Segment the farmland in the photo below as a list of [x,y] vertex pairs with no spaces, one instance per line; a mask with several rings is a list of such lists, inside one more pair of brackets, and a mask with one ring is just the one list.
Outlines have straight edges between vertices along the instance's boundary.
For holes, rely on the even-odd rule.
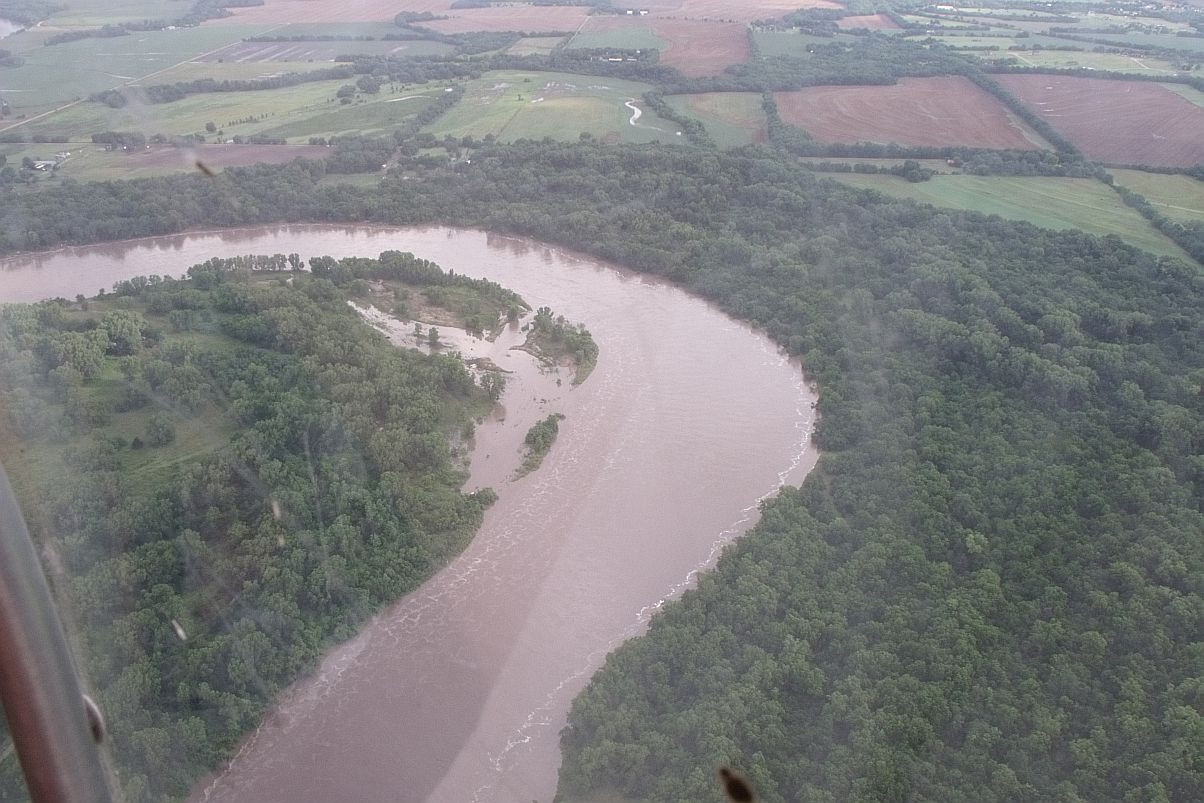
[[895,86],[820,86],[792,92],[777,92],[774,96],[783,120],[804,130],[821,142],[844,142],[863,141],[912,145],[957,145],[977,147],[1031,149],[1039,139],[1011,115],[999,102],[964,78],[949,76],[936,78],[904,78]]
[[426,41],[366,40],[303,40],[299,41],[258,41],[240,42],[204,56],[204,61],[211,63],[297,61],[334,61],[337,56],[362,54],[400,57],[445,55],[452,50],[451,46],[442,43]]
[[1114,164],[1147,164],[1155,166],[1188,166],[1204,160],[1204,108],[1156,83],[1112,80],[1066,76],[1017,74],[998,76],[998,82],[1018,97],[1090,158]]
[[1088,69],[1141,74],[1171,74],[1182,72],[1170,61],[1156,57],[1085,51],[1044,50],[1011,51],[1006,54],[1024,66],[1060,68],[1076,67]]
[[441,14],[449,18],[422,23],[423,27],[443,33],[450,34],[478,31],[518,31],[532,33],[555,32],[575,32],[588,19],[589,9],[583,6],[494,6],[485,8],[455,9]]
[[[544,72],[499,71],[490,73],[468,84],[463,100],[426,130],[439,137],[447,135],[482,138],[490,134],[502,141],[550,138],[575,141],[584,131],[605,142],[671,142],[677,140],[675,124],[658,118],[642,106],[641,96],[650,89],[650,85],[614,79]],[[641,109],[641,115],[632,123],[633,112],[628,102]]]
[[564,37],[553,36],[551,37],[526,37],[519,40],[506,51],[510,54],[518,56],[533,55],[549,55],[557,45],[564,41]]
[[666,100],[677,110],[701,120],[712,137],[721,147],[737,146],[766,142],[766,120],[760,95],[753,93],[700,93],[696,94],[667,96]]
[[675,68],[688,77],[699,77],[722,73],[728,66],[745,63],[749,57],[747,31],[744,25],[736,23],[678,19],[601,15],[588,18],[579,34],[593,34],[621,32],[628,33],[634,29],[648,30],[656,37],[669,44],[660,54],[660,62]]
[[335,93],[345,82],[336,79],[277,89],[193,95],[172,103],[162,104],[133,103],[117,109],[98,103],[82,103],[30,124],[23,129],[26,133],[64,136],[73,141],[86,141],[95,131],[130,130],[151,134],[183,135],[205,131],[206,122],[214,122],[225,137],[258,135],[293,138],[303,142],[311,136],[326,136],[354,131],[365,132],[389,130],[418,112],[443,86],[424,86],[421,90],[387,89],[376,95],[361,96],[361,102],[344,105],[337,102]]
[[311,0],[265,0],[264,5],[229,8],[232,16],[206,22],[204,26],[219,26],[229,24],[262,23],[276,24],[287,23],[334,23],[382,21],[391,23],[399,11],[431,12],[442,15],[449,7],[452,0],[357,0],[349,3],[315,2]]
[[583,30],[572,37],[566,47],[571,48],[608,48],[631,49],[650,49],[665,50],[669,44],[666,40],[655,35],[648,26],[633,24],[628,26],[596,30]]
[[838,35],[831,37],[822,37],[786,31],[756,30],[753,36],[761,55],[768,58],[779,57],[790,57],[805,58],[810,55],[808,48],[820,45],[828,45],[836,43],[847,43],[855,39],[850,35]]
[[844,17],[837,21],[838,27],[846,29],[855,29],[862,28],[872,30],[878,30],[895,29],[899,27],[896,23],[884,14],[873,14]]
[[1097,235],[1115,234],[1128,243],[1156,254],[1171,256],[1190,261],[1180,248],[1153,227],[1134,210],[1124,205],[1113,190],[1093,179],[986,177],[962,175],[937,176],[926,182],[912,183],[891,175],[842,174],[824,174],[846,184],[938,206],[997,215],[1051,229],[1079,229]]
[[1110,171],[1117,184],[1141,194],[1163,214],[1169,218],[1185,222],[1192,221],[1204,221],[1204,183],[1188,176],[1158,174],[1135,170],[1118,169]]
[[37,114],[90,94],[158,74],[183,62],[200,59],[206,54],[237,42],[244,37],[261,34],[270,29],[262,26],[225,26],[213,29],[202,26],[187,29],[140,32],[116,38],[86,39],[48,47],[37,47],[23,53],[24,65],[4,70],[5,97],[12,105],[16,114]]
[[648,9],[654,17],[670,15],[681,18],[723,20],[745,22],[776,17],[801,8],[840,8],[841,4],[827,0],[750,0],[739,2],[728,0],[620,0],[614,4],[621,8]]
[[258,163],[283,163],[298,158],[322,159],[329,151],[324,147],[304,145],[290,146],[256,145],[201,145],[191,148],[162,147],[129,152],[111,151],[91,144],[71,145],[30,144],[26,145],[0,145],[0,153],[5,153],[10,160],[18,161],[25,156],[35,159],[49,158],[56,150],[65,149],[71,154],[56,171],[59,178],[69,178],[81,181],[92,181],[139,178],[196,170],[197,159],[213,170]]

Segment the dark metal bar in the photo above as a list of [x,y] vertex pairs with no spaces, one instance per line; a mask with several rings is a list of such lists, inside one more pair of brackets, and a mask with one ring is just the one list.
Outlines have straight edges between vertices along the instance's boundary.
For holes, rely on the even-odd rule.
[[76,670],[46,580],[6,474],[0,466],[0,695],[13,741],[34,803],[108,803],[112,798],[91,731]]

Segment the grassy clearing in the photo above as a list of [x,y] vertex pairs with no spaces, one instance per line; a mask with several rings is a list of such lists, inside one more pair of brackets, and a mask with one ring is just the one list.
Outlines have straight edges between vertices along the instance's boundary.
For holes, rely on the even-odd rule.
[[666,101],[677,111],[694,117],[702,122],[717,144],[723,147],[736,147],[766,141],[766,120],[762,106],[762,97],[755,93],[718,92],[667,96]]
[[301,142],[315,136],[328,136],[352,133],[372,134],[392,131],[399,127],[430,105],[434,97],[442,91],[442,87],[432,90],[428,89],[421,93],[408,90],[370,101],[348,105],[337,105],[326,111],[265,129],[262,133],[267,136],[285,138],[292,142]]
[[1139,74],[1170,74],[1179,72],[1170,61],[1153,57],[1136,57],[1113,53],[1103,53],[1072,51],[1037,50],[1035,51],[1013,51],[1006,54],[1016,58],[1021,65],[1038,67],[1071,68],[1076,67]]
[[650,29],[643,27],[630,27],[621,29],[576,33],[568,43],[567,48],[572,49],[606,48],[627,49],[653,49],[662,50],[667,49],[669,42],[655,35]]
[[1110,170],[1117,184],[1140,194],[1169,218],[1184,221],[1204,221],[1204,183],[1188,176],[1155,174],[1137,170],[1118,170]]
[[26,63],[19,67],[3,70],[5,97],[13,108],[13,119],[0,125],[0,129],[20,121],[14,118],[22,114],[32,116],[100,91],[121,86],[153,75],[268,29],[264,26],[243,26],[229,25],[134,33],[127,36],[102,39],[86,39],[55,46],[35,48],[22,53]]
[[[880,167],[890,167],[901,166],[905,160],[898,158],[860,158],[798,157],[799,162],[810,164],[832,163],[846,164],[852,166],[858,164],[868,164]],[[916,161],[922,166],[940,173],[950,173],[954,170],[942,159],[918,159],[911,161]]]
[[1183,84],[1169,83],[1159,84],[1168,90],[1185,98],[1195,105],[1200,107],[1204,107],[1204,94],[1192,87]]
[[832,37],[818,37],[800,33],[779,31],[757,31],[753,33],[754,41],[763,57],[791,57],[806,58],[811,56],[808,47],[838,43],[847,43],[857,38],[851,35],[839,34]]
[[566,37],[527,37],[519,40],[507,50],[508,54],[517,56],[536,55],[549,55]]
[[[678,142],[675,125],[654,115],[642,106],[641,96],[651,88],[647,84],[593,76],[541,72],[497,71],[468,83],[463,100],[425,130],[439,137],[447,135],[482,137],[492,134],[501,141],[551,138],[573,141],[586,132],[603,141],[641,143],[653,141]],[[632,111],[624,103],[633,99],[642,112],[635,126],[631,124]]]
[[1173,256],[1189,262],[1193,261],[1178,246],[1151,226],[1134,210],[1124,205],[1114,191],[1095,179],[987,177],[960,175],[938,176],[927,182],[914,183],[889,175],[825,174],[843,183],[943,207],[993,214],[1051,229],[1079,229],[1097,235],[1115,234],[1130,244],[1155,254]]
[[1192,37],[1180,37],[1173,34],[1159,34],[1130,32],[1123,34],[1090,34],[1092,38],[1114,43],[1121,46],[1126,45],[1145,45],[1173,49],[1198,54],[1204,54],[1204,39]]

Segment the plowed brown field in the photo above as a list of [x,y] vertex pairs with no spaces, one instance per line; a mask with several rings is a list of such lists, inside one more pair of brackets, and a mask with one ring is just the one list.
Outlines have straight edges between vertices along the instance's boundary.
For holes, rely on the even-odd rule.
[[630,27],[648,28],[657,36],[669,42],[669,46],[660,53],[660,62],[677,69],[690,78],[720,74],[730,65],[745,63],[750,56],[747,30],[744,24],[738,23],[675,19],[650,16],[636,17],[609,15],[596,15],[589,18],[581,30],[586,32],[593,31],[619,30]]
[[917,146],[938,145],[1030,149],[1036,148],[1037,136],[1029,131],[1030,140],[1018,121],[1013,121],[1005,107],[989,94],[964,78],[948,76],[935,78],[903,78],[896,86],[820,86],[792,92],[777,92],[775,97],[782,120],[805,130],[820,142],[852,142],[863,141]]
[[1204,109],[1158,84],[1146,82],[1032,74],[996,75],[996,80],[1031,108],[1090,158],[1111,163],[1185,167],[1204,161]]

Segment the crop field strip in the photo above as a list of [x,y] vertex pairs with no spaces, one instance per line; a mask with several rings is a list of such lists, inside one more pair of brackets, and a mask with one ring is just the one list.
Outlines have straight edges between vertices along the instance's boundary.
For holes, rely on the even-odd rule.
[[935,78],[902,78],[897,85],[875,86],[819,86],[791,92],[776,92],[774,96],[783,120],[804,130],[820,142],[847,142],[864,141],[915,146],[940,145],[997,148],[1034,149],[1039,141],[1035,133],[1026,131],[994,97],[962,77],[946,76]]
[[368,130],[390,130],[421,110],[435,94],[443,91],[443,84],[424,85],[419,89],[397,87],[396,92],[385,89],[377,95],[364,96],[364,103],[340,104],[334,94],[346,81],[332,80],[275,89],[192,95],[178,101],[162,104],[132,103],[116,109],[97,103],[79,104],[31,124],[22,130],[26,133],[65,136],[72,141],[86,141],[97,131],[128,130],[176,135],[204,132],[206,123],[213,122],[226,137],[258,135],[292,137],[304,143],[309,137]]
[[591,34],[607,32],[622,32],[634,29],[645,29],[669,44],[660,54],[660,63],[676,68],[688,77],[701,77],[720,74],[729,66],[747,62],[750,55],[746,26],[742,23],[660,18],[652,16],[636,17],[609,15],[596,15],[589,18],[580,29],[579,34]]
[[1183,222],[1204,222],[1204,182],[1188,176],[1152,173],[1138,170],[1115,169],[1110,171],[1117,184],[1140,194],[1163,214],[1169,218]]
[[265,0],[262,6],[230,7],[231,16],[205,22],[204,26],[217,26],[228,24],[268,23],[272,24],[291,23],[309,23],[382,22],[392,22],[396,15],[401,11],[428,12],[438,15],[446,14],[453,0],[346,0],[342,2],[315,2],[311,0]]
[[1114,164],[1186,167],[1204,161],[1204,109],[1158,83],[1040,74],[995,75],[997,81],[1044,119],[1057,131],[1081,149],[1088,158]]
[[892,175],[830,173],[820,175],[851,185],[942,207],[997,215],[1050,229],[1078,229],[1100,236],[1115,234],[1129,244],[1156,254],[1176,257],[1190,263],[1192,259],[1167,237],[1155,229],[1135,210],[1125,206],[1116,193],[1101,182],[1091,179],[951,175],[937,176],[926,182],[913,183]]

